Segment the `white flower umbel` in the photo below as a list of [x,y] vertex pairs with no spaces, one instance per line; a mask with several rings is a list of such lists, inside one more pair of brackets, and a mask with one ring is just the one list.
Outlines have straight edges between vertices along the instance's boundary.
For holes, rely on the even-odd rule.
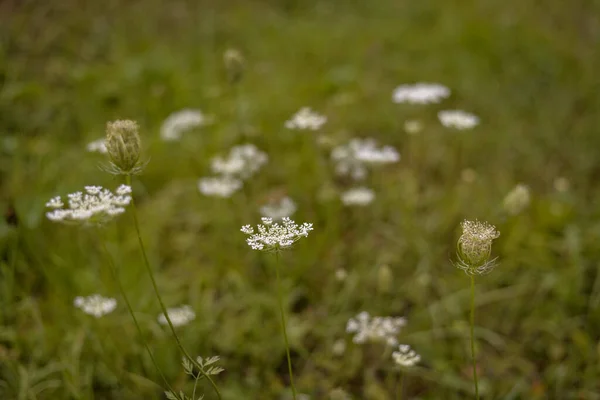
[[302,237],[307,237],[309,232],[313,230],[312,223],[305,223],[298,225],[288,217],[284,217],[280,223],[273,223],[272,218],[262,217],[262,224],[257,225],[257,234],[251,225],[246,225],[241,228],[242,232],[250,236],[247,240],[247,244],[254,250],[276,251],[282,249],[288,248]]
[[173,113],[166,118],[161,127],[160,135],[163,140],[168,141],[175,141],[180,140],[184,132],[194,128],[206,125],[209,121],[207,117],[199,110],[189,109],[186,109]]
[[473,128],[479,124],[479,118],[472,114],[459,110],[446,110],[438,112],[438,118],[442,124],[446,127],[461,130],[465,130]]
[[260,212],[262,216],[270,218],[274,220],[280,220],[285,217],[291,217],[295,212],[297,208],[296,205],[292,199],[286,196],[276,201],[273,201],[265,205],[260,208]]
[[101,186],[85,186],[85,193],[81,192],[76,192],[68,195],[68,208],[63,208],[64,204],[60,196],[55,197],[46,202],[46,206],[54,210],[46,213],[47,218],[56,222],[89,224],[87,225],[102,224],[110,220],[116,216],[125,212],[125,206],[129,205],[131,201],[131,187],[126,185],[119,186],[114,195],[110,190],[102,188]]
[[240,180],[228,177],[209,177],[205,178],[201,178],[198,182],[198,188],[201,193],[207,196],[226,198],[229,197],[243,186],[243,184]]
[[[192,308],[188,305],[183,305],[179,307],[167,309],[168,316],[172,323],[176,327],[186,325],[190,322],[195,319],[196,315]],[[168,322],[164,314],[160,314],[157,319],[161,325],[167,325]]]
[[364,187],[356,187],[343,192],[340,196],[342,203],[347,206],[365,206],[369,204],[374,200],[375,196],[374,191],[368,188]]
[[227,157],[214,157],[211,162],[211,169],[213,173],[225,176],[246,179],[250,177],[258,171],[262,166],[268,162],[268,155],[260,150],[252,144],[244,144],[232,148]]
[[74,306],[80,309],[87,314],[99,318],[103,316],[112,312],[116,308],[117,302],[114,298],[107,298],[102,296],[98,294],[95,294],[90,296],[84,297],[77,296],[74,301]]
[[102,154],[106,154],[107,153],[107,149],[104,138],[102,138],[91,142],[86,145],[86,148],[88,152],[98,152]]
[[394,351],[392,354],[393,359],[396,364],[402,367],[411,367],[417,364],[421,359],[420,355],[418,355],[415,351],[411,349],[409,345],[401,344],[398,349],[398,351]]
[[398,345],[397,337],[401,330],[406,324],[405,318],[401,317],[378,317],[380,316],[371,317],[368,312],[363,311],[354,318],[350,318],[347,323],[346,330],[347,333],[354,333],[353,342],[357,344],[362,344],[369,342],[383,343],[392,346]]
[[400,155],[394,147],[390,146],[386,146],[378,147],[376,141],[370,138],[364,139],[355,138],[346,144],[338,146],[332,150],[331,157],[335,164],[336,174],[344,176],[349,175],[355,180],[363,180],[367,173],[366,165],[380,165],[394,163],[400,161]]
[[298,130],[317,130],[321,128],[327,121],[328,118],[313,111],[309,107],[305,107],[300,109],[297,113],[292,116],[292,118],[285,122],[285,127],[289,129]]
[[432,103],[438,103],[442,100],[450,96],[450,90],[443,85],[436,83],[416,83],[414,84],[406,84],[398,86],[394,91],[392,97],[394,103],[429,104]]

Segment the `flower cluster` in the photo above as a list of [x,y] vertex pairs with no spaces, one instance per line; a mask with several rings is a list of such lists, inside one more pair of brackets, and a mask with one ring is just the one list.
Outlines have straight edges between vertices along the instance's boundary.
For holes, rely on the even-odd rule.
[[357,188],[352,188],[341,193],[340,197],[343,204],[349,206],[365,206],[369,204],[374,200],[375,196],[375,192],[371,189],[364,187],[355,187]]
[[503,201],[503,207],[505,211],[509,214],[514,215],[518,214],[524,210],[529,204],[531,200],[530,190],[528,186],[523,184],[517,184],[505,197]]
[[418,355],[415,351],[411,349],[409,345],[401,344],[398,349],[399,350],[392,353],[392,357],[396,364],[402,367],[411,367],[417,364],[421,359],[420,355]]
[[459,110],[448,110],[444,111],[440,111],[438,114],[438,118],[441,123],[446,127],[461,130],[471,129],[479,124],[479,118],[472,114]]
[[450,96],[450,90],[446,87],[440,84],[434,83],[417,83],[415,84],[406,84],[398,86],[394,91],[392,96],[394,103],[428,104],[433,103],[438,103],[442,100]]
[[86,145],[86,148],[88,152],[97,152],[102,154],[106,154],[108,151],[105,142],[105,138],[102,138],[97,140],[90,142]]
[[241,228],[242,232],[250,236],[247,240],[247,244],[254,250],[260,250],[275,251],[287,248],[303,237],[307,237],[309,232],[313,230],[312,223],[304,223],[301,225],[296,224],[294,221],[287,217],[282,218],[281,223],[274,223],[271,218],[262,217],[262,223],[257,226],[258,234],[250,225],[246,225]]
[[406,322],[405,318],[401,317],[378,317],[380,316],[371,317],[368,312],[363,311],[354,318],[350,318],[347,323],[346,330],[347,333],[354,333],[353,342],[358,344],[362,344],[368,342],[382,342],[390,346],[398,345],[397,336],[400,332],[401,328],[405,326]]
[[242,181],[233,178],[227,177],[207,177],[201,178],[198,182],[198,188],[200,192],[207,196],[221,197],[225,198],[230,196],[242,187]]
[[271,201],[260,208],[260,212],[263,217],[271,218],[273,220],[280,220],[285,217],[291,217],[295,212],[297,208],[296,205],[292,199],[286,196],[282,198],[275,201]]
[[46,213],[47,218],[56,222],[94,224],[101,224],[106,222],[116,216],[125,212],[125,208],[131,201],[131,187],[126,185],[119,186],[114,195],[110,190],[102,188],[101,186],[85,186],[85,193],[79,192],[72,193],[68,195],[68,208],[63,208],[64,204],[60,196],[55,197],[46,202],[46,206],[54,210]]
[[287,121],[286,120],[285,126],[286,128],[296,130],[317,130],[321,128],[327,121],[328,118],[313,111],[307,107],[303,107]]
[[[188,305],[183,305],[176,308],[171,308],[167,309],[167,313],[170,320],[174,327],[186,325],[190,322],[195,319],[196,315],[192,308]],[[160,314],[157,319],[161,325],[167,325],[168,323],[167,319],[164,314]]]
[[331,154],[331,159],[334,160],[336,173],[343,176],[349,175],[355,180],[360,180],[365,178],[367,174],[367,165],[378,165],[394,163],[400,161],[400,155],[394,147],[390,146],[377,147],[376,141],[370,138],[364,139],[355,138],[348,143],[334,148]]
[[469,275],[484,274],[491,271],[495,265],[495,259],[490,260],[492,241],[500,236],[500,234],[493,225],[488,224],[487,222],[473,221],[466,220],[461,223],[462,233],[457,244],[457,249],[458,261],[455,265]]
[[102,296],[98,294],[96,294],[86,297],[76,297],[74,301],[74,306],[82,310],[86,314],[94,316],[98,318],[110,313],[116,308],[117,302],[114,298],[107,298]]
[[199,110],[185,109],[180,111],[173,113],[166,118],[161,127],[160,134],[161,138],[165,141],[175,141],[180,140],[184,132],[194,128],[203,126],[209,123],[209,119]]

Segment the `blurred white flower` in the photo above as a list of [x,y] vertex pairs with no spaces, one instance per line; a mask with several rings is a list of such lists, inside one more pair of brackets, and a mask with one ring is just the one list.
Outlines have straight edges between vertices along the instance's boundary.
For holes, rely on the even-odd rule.
[[449,97],[450,91],[448,88],[440,84],[434,83],[417,83],[413,84],[406,84],[398,86],[393,93],[393,103],[425,104],[438,103],[443,99]]
[[364,139],[355,138],[346,144],[335,147],[332,151],[331,157],[335,164],[336,174],[343,176],[349,175],[355,180],[363,180],[367,173],[365,166],[370,165],[378,165],[394,163],[400,161],[400,155],[394,147],[389,146],[377,147],[376,141],[370,138]]
[[56,222],[91,224],[101,224],[106,222],[116,216],[125,212],[125,208],[131,201],[131,187],[126,185],[119,186],[114,194],[110,191],[99,186],[85,186],[85,194],[81,192],[72,193],[68,195],[68,208],[63,208],[64,204],[60,196],[50,199],[45,206],[54,210],[46,213],[47,218]]
[[559,177],[554,180],[553,185],[555,190],[563,193],[568,191],[570,187],[570,183],[567,178],[563,177]]
[[108,153],[107,152],[107,148],[105,142],[105,138],[102,138],[91,142],[87,144],[86,148],[88,152],[98,152],[104,154]]
[[[183,305],[179,307],[167,309],[167,313],[174,327],[186,325],[190,322],[195,319],[196,315],[192,308],[188,305]],[[168,323],[167,319],[164,314],[160,314],[157,319],[160,325],[167,325]]]
[[328,118],[313,111],[307,107],[302,107],[297,113],[293,115],[291,119],[285,122],[285,127],[289,129],[302,130],[317,130],[321,128],[327,121]]
[[470,168],[466,168],[461,171],[461,179],[466,183],[473,183],[477,178],[477,172],[474,170]]
[[181,139],[182,134],[186,131],[196,127],[204,126],[209,122],[208,118],[199,110],[185,109],[180,111],[173,113],[166,118],[161,127],[160,135],[163,140],[168,141],[176,141]]
[[338,281],[343,281],[347,278],[348,274],[346,270],[342,268],[338,268],[335,272],[335,276]]
[[337,339],[334,343],[332,347],[332,353],[337,356],[339,356],[343,355],[346,349],[346,341],[343,339]]
[[198,184],[198,188],[201,193],[207,196],[220,197],[224,198],[229,197],[243,186],[243,181],[225,176],[226,177],[207,177],[199,179]]
[[211,169],[213,173],[231,177],[238,177],[242,179],[247,179],[259,170],[262,166],[268,162],[268,156],[251,143],[232,147],[227,157],[222,157],[218,156],[213,158],[211,162]]
[[402,317],[378,317],[380,316],[371,317],[368,312],[363,311],[355,317],[348,320],[346,328],[346,333],[354,333],[353,342],[357,344],[362,344],[368,342],[377,342],[384,343],[390,346],[395,346],[398,344],[397,337],[402,327],[406,326],[406,320]]
[[503,205],[504,209],[508,214],[515,215],[519,214],[522,211],[528,206],[531,200],[530,190],[528,186],[523,184],[518,184],[506,195],[503,201]]
[[403,367],[411,367],[417,364],[421,359],[419,355],[415,351],[411,349],[409,345],[401,344],[399,347],[398,351],[393,351],[392,356],[396,364]]
[[446,110],[438,112],[438,118],[442,124],[446,127],[453,128],[461,130],[471,129],[479,124],[479,118],[472,114],[459,110]]
[[263,217],[267,217],[276,220],[280,220],[285,217],[291,217],[295,212],[297,208],[296,205],[292,199],[286,196],[276,201],[273,201],[265,205],[260,208],[260,212]]
[[313,230],[312,223],[304,223],[301,225],[296,224],[294,221],[287,217],[282,218],[281,223],[273,223],[272,218],[262,217],[262,223],[257,226],[258,234],[250,225],[246,225],[241,228],[241,231],[250,237],[246,239],[248,245],[255,250],[278,250],[290,247],[292,245],[302,237],[307,237],[309,232]]
[[74,301],[74,306],[80,309],[84,312],[89,315],[95,316],[97,318],[112,312],[116,308],[117,302],[114,298],[107,298],[97,294],[86,297],[77,296]]
[[344,205],[351,206],[365,206],[369,204],[374,200],[375,196],[374,191],[368,188],[364,187],[356,187],[348,190],[342,193],[340,197]]
[[415,120],[409,120],[404,122],[404,129],[408,134],[413,135],[414,135],[422,131],[423,127],[423,125],[421,121]]

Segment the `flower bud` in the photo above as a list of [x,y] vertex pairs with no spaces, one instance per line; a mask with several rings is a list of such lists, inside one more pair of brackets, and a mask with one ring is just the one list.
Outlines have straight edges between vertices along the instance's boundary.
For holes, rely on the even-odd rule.
[[490,261],[492,241],[501,235],[496,231],[495,227],[485,222],[464,220],[461,224],[463,232],[458,241],[457,246],[457,252],[459,260],[457,266],[462,269],[467,273],[472,275],[485,273],[490,271],[494,266],[494,260]]
[[242,55],[238,50],[234,49],[227,49],[224,54],[223,59],[230,83],[234,84],[239,82],[242,79],[245,65],[244,59]]
[[111,161],[121,174],[125,175],[135,173],[139,166],[138,164],[141,152],[141,141],[138,130],[137,122],[129,120],[118,120],[116,121],[107,123],[106,136],[105,144]]

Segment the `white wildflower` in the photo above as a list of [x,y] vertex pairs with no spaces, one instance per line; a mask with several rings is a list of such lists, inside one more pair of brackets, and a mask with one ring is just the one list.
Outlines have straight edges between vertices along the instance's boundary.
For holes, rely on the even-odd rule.
[[346,330],[347,333],[354,333],[353,342],[357,344],[362,344],[368,342],[381,342],[391,346],[397,346],[397,337],[402,327],[406,326],[406,320],[402,317],[378,317],[380,316],[371,317],[368,312],[363,311],[354,318],[350,318],[347,323]]
[[338,281],[342,282],[343,281],[347,278],[348,274],[346,270],[343,268],[337,268],[335,272],[335,277]]
[[[186,325],[190,322],[195,319],[196,315],[192,308],[188,305],[183,305],[179,307],[167,309],[167,313],[174,327]],[[168,323],[167,319],[164,314],[160,314],[157,319],[161,325],[167,325]]]
[[163,140],[168,141],[175,141],[180,140],[182,135],[184,132],[196,127],[200,127],[206,125],[209,121],[207,117],[199,110],[185,109],[180,111],[173,113],[166,118],[161,127],[160,135]]
[[72,193],[68,195],[68,208],[62,208],[64,205],[59,195],[46,203],[46,206],[55,210],[46,213],[47,218],[56,222],[72,223],[95,224],[101,224],[106,222],[116,216],[125,212],[125,208],[131,201],[131,188],[125,185],[121,185],[114,194],[107,189],[105,189],[100,186],[85,186],[85,193],[79,192]]
[[423,127],[423,123],[417,120],[409,120],[404,122],[404,129],[408,134],[413,135],[414,135],[422,131]]
[[366,165],[378,165],[394,163],[400,161],[400,155],[394,147],[388,146],[378,147],[376,141],[370,138],[364,139],[355,138],[345,145],[340,145],[333,149],[331,156],[336,165],[335,169],[337,174],[342,176],[349,175],[355,180],[361,180],[367,175]]
[[240,189],[243,185],[242,181],[233,178],[225,177],[209,177],[205,178],[201,178],[198,182],[198,188],[201,193],[207,196],[222,197],[229,197],[235,192]]
[[423,104],[437,103],[450,96],[450,90],[446,87],[440,84],[434,83],[417,83],[415,84],[406,84],[398,86],[393,93],[393,103],[400,103]]
[[105,138],[102,138],[91,142],[86,145],[86,148],[88,152],[98,152],[104,154],[108,153],[107,148],[105,142]]
[[346,350],[346,341],[343,339],[337,339],[333,344],[332,349],[332,353],[337,356],[340,356],[344,354]]
[[280,220],[285,217],[291,217],[295,212],[297,208],[296,205],[292,199],[286,196],[276,201],[273,201],[261,207],[260,210],[261,216],[268,217],[274,220]]
[[479,124],[479,118],[472,114],[459,110],[448,110],[444,111],[440,111],[438,114],[438,118],[442,124],[446,127],[461,130],[471,129]]
[[84,312],[89,315],[95,316],[97,318],[112,312],[116,308],[117,302],[114,298],[107,298],[102,296],[98,294],[96,294],[86,297],[76,297],[74,301],[74,306],[80,309]]
[[259,170],[262,166],[268,162],[268,156],[251,143],[232,147],[227,157],[214,157],[211,162],[211,169],[213,173],[231,177],[238,177],[242,179],[247,179]]
[[570,187],[570,183],[568,179],[564,177],[559,177],[554,180],[553,185],[555,190],[563,193],[568,191]]
[[503,201],[503,205],[504,209],[507,213],[512,215],[516,215],[523,211],[529,204],[531,200],[530,190],[528,186],[523,184],[518,184],[506,195]]
[[365,206],[369,204],[374,200],[375,196],[374,191],[368,188],[364,187],[356,187],[348,190],[342,193],[340,197],[344,205],[351,206]]
[[300,109],[297,113],[292,116],[292,118],[285,123],[285,127],[289,129],[302,130],[317,130],[321,128],[327,121],[327,117],[324,116],[312,111],[309,107],[305,107]]
[[250,236],[246,241],[251,248],[257,250],[278,250],[287,248],[303,237],[307,237],[309,232],[313,230],[312,223],[304,223],[301,225],[296,224],[294,221],[287,217],[282,218],[281,223],[273,223],[272,218],[262,217],[263,224],[259,224],[257,227],[258,234],[250,225],[246,225],[241,228],[242,232]]
[[402,367],[411,367],[417,364],[421,359],[420,355],[418,355],[415,351],[411,349],[409,345],[401,344],[399,347],[398,351],[393,351],[392,356],[396,364]]

